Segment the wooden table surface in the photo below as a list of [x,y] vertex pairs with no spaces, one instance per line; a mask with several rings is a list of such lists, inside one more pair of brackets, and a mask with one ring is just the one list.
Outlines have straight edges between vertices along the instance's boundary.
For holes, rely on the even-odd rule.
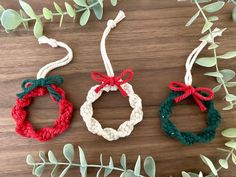
[[[99,153],[103,153],[106,161],[110,156],[114,157],[114,162],[118,165],[120,155],[125,152],[128,157],[129,167],[132,168],[139,153],[143,157],[150,155],[154,157],[157,163],[157,172],[159,177],[179,177],[182,170],[199,172],[197,171],[202,170],[206,173],[208,169],[199,158],[199,153],[210,157],[217,165],[217,161],[223,154],[217,151],[216,147],[222,147],[225,140],[219,133],[225,128],[236,126],[235,109],[227,112],[221,111],[223,119],[221,126],[218,130],[216,139],[209,144],[197,144],[190,147],[185,146],[165,135],[161,129],[158,111],[161,102],[167,97],[169,90],[167,86],[170,81],[183,81],[185,60],[190,52],[199,44],[200,30],[203,22],[199,21],[190,28],[183,26],[196,10],[195,5],[188,3],[178,3],[173,0],[121,0],[116,7],[112,7],[108,2],[105,6],[105,12],[103,20],[99,21],[92,17],[88,24],[82,28],[78,23],[74,24],[67,18],[62,28],[58,28],[58,20],[45,24],[45,35],[65,42],[74,50],[74,58],[72,63],[65,67],[53,71],[49,75],[60,75],[64,77],[65,81],[62,87],[67,93],[68,98],[74,105],[73,121],[68,131],[46,143],[40,143],[34,140],[21,137],[15,134],[15,124],[11,116],[11,109],[15,102],[16,94],[21,91],[20,86],[23,79],[35,77],[39,68],[50,62],[60,58],[66,53],[63,49],[53,49],[45,45],[39,46],[31,31],[21,28],[7,35],[1,28],[0,37],[0,59],[0,87],[1,91],[0,98],[0,167],[1,177],[28,177],[32,176],[30,167],[25,164],[25,157],[29,152],[36,158],[39,151],[47,151],[51,148],[63,160],[62,149],[64,144],[71,143],[76,146],[80,145],[84,149],[89,163],[99,163]],[[119,73],[123,70],[130,67],[135,71],[135,78],[130,82],[143,101],[144,121],[136,126],[130,137],[113,142],[107,142],[102,138],[89,133],[79,113],[80,107],[85,100],[87,92],[95,83],[90,77],[90,71],[105,72],[99,49],[100,40],[108,19],[114,18],[120,8],[126,12],[127,17],[109,36],[107,43],[107,50],[115,71]],[[95,116],[103,126],[110,126],[116,128],[123,122],[128,119],[131,111],[127,98],[122,97],[118,91],[103,95],[94,105]],[[194,103],[185,102],[175,107],[172,119],[181,130],[200,131],[206,124],[206,115],[201,113]],[[35,128],[50,126],[58,115],[58,106],[52,103],[49,97],[42,97],[35,100],[28,110],[30,114],[29,119],[33,124]],[[231,19],[232,6],[228,5],[219,13],[220,20],[216,25],[228,28],[223,37],[217,40],[221,42],[220,53],[236,49],[236,24]],[[203,75],[203,73],[212,69],[195,66],[193,72],[194,84],[201,86],[213,86],[216,81]],[[51,0],[46,1],[28,0],[34,8],[39,10],[45,7],[53,8]],[[230,170],[220,172],[222,177],[235,177],[235,167],[230,163]],[[0,1],[5,8],[19,9],[17,1]],[[228,62],[220,62],[221,68],[236,69],[236,61],[232,60]],[[226,104],[222,99],[223,91],[216,95],[216,106],[220,109]],[[67,176],[79,176],[79,169],[72,169]],[[51,170],[47,169],[43,176],[49,176]],[[210,55],[209,51],[204,51],[202,55]],[[95,176],[93,171],[87,176]],[[236,89],[230,89],[235,93]],[[63,4],[62,0],[57,2]]]

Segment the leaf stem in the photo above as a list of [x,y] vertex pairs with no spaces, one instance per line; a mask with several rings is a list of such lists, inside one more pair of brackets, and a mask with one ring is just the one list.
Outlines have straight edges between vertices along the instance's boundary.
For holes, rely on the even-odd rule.
[[[225,160],[228,161],[230,157],[231,157],[234,152],[234,149],[232,149],[227,156]],[[218,168],[217,171],[218,173],[223,167],[222,166]]]
[[[197,1],[195,1],[195,3],[197,6],[203,17],[205,21],[205,22],[209,22],[209,21],[207,17],[201,7]],[[219,74],[220,72],[218,65],[217,53],[215,47],[213,50],[214,57],[216,60],[216,66],[215,64],[216,70]],[[221,77],[219,77],[221,84],[222,84],[226,94],[227,96],[229,93],[229,92],[224,81]],[[215,44],[214,38],[212,32],[212,27],[210,27],[208,31],[209,31],[211,38],[213,44]],[[229,101],[230,105],[233,105],[233,102],[231,101]]]

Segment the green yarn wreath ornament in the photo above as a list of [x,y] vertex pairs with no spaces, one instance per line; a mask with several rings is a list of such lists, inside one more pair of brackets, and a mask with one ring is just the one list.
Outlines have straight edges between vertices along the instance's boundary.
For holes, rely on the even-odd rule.
[[187,145],[191,145],[195,143],[207,143],[211,141],[215,136],[216,130],[219,126],[221,121],[221,117],[218,111],[215,109],[213,101],[202,101],[203,105],[207,108],[207,122],[208,126],[198,133],[186,132],[181,132],[174,124],[170,119],[174,104],[174,99],[184,94],[182,92],[172,91],[171,92],[165,101],[161,104],[160,109],[160,117],[162,125],[162,128],[166,134],[178,140],[183,144]]

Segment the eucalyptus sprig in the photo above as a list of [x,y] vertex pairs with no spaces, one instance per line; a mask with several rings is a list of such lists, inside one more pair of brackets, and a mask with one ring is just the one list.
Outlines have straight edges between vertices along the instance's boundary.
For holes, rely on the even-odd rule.
[[[23,24],[26,29],[28,29],[28,23],[31,21],[35,22],[34,23],[34,34],[37,38],[42,36],[43,34],[43,25],[42,20],[43,18],[48,21],[53,21],[55,16],[59,16],[60,18],[60,26],[62,26],[63,20],[66,15],[72,18],[74,23],[78,13],[82,14],[80,16],[80,25],[82,26],[86,25],[90,17],[91,13],[92,10],[97,18],[97,19],[101,20],[103,15],[103,1],[105,0],[73,0],[75,4],[71,5],[67,2],[65,2],[65,10],[58,4],[54,1],[54,6],[55,10],[53,11],[45,7],[42,10],[42,14],[37,14],[31,5],[22,0],[19,0],[19,3],[22,9],[18,11],[11,9],[5,9],[0,4],[0,10],[1,24],[7,33],[8,31],[14,30],[22,24]],[[116,6],[118,0],[110,0],[112,5]]]
[[[218,160],[219,166],[217,169],[216,167],[212,161],[207,157],[203,155],[200,155],[200,157],[204,163],[205,164],[208,166],[211,171],[212,172],[204,177],[219,177],[219,171],[221,171],[223,169],[228,169],[230,161],[232,161],[233,164],[236,165],[236,128],[231,128],[224,130],[222,133],[223,136],[231,140],[225,143],[225,147],[223,148],[219,148],[217,149],[225,153],[226,153],[226,157]],[[187,172],[183,171],[182,173],[182,177],[203,177],[203,173],[201,172],[198,174],[190,172]]]
[[[74,167],[75,168],[79,168],[82,177],[86,177],[87,175],[87,169],[90,168],[97,168],[98,170],[96,176],[97,177],[102,176],[106,177],[110,175],[113,171],[118,171],[121,173],[120,177],[144,177],[141,173],[141,158],[142,157],[138,156],[134,169],[128,169],[127,166],[127,162],[126,155],[122,154],[120,158],[120,163],[121,167],[115,167],[112,157],[111,156],[108,165],[104,165],[102,153],[100,156],[100,164],[97,165],[89,164],[87,162],[84,152],[80,146],[79,149],[79,153],[80,163],[78,163],[74,162],[74,158],[75,152],[74,148],[72,144],[66,144],[63,149],[63,153],[67,161],[68,162],[59,162],[53,152],[51,151],[47,152],[47,158],[45,152],[39,152],[39,157],[41,160],[41,162],[37,162],[33,159],[32,155],[28,155],[26,159],[27,164],[31,166],[33,166],[32,174],[38,177],[40,177],[43,173],[46,166],[52,166],[53,168],[51,173],[51,177],[54,177],[58,175],[57,171],[59,167],[60,166],[64,167],[64,170],[60,173],[59,177],[64,177],[70,168]],[[156,171],[156,167],[154,159],[150,156],[149,156],[147,157],[146,157],[143,164],[144,170],[147,176],[150,177],[155,177]]]
[[[203,34],[207,32],[207,34],[199,40],[204,41],[210,41],[210,45],[208,48],[208,50],[212,51],[213,55],[214,56],[198,58],[196,61],[197,64],[204,67],[215,67],[216,70],[213,72],[208,72],[204,74],[204,75],[216,78],[217,83],[218,83],[213,89],[214,92],[217,92],[223,88],[225,92],[225,97],[224,99],[228,102],[227,106],[222,109],[225,110],[229,110],[233,108],[233,107],[236,103],[236,95],[229,92],[228,88],[234,87],[236,86],[236,82],[232,82],[231,80],[235,77],[235,71],[234,71],[230,69],[219,69],[219,65],[218,64],[220,60],[228,60],[236,57],[236,51],[230,51],[222,55],[218,55],[217,52],[217,48],[219,47],[219,43],[215,42],[214,37],[214,32],[212,28],[213,28],[215,20],[216,22],[220,18],[214,15],[207,16],[206,13],[211,14],[218,11],[223,8],[224,4],[226,3],[222,1],[218,1],[201,7],[198,2],[196,0],[194,1],[196,5],[198,10],[197,11],[187,23],[186,26],[190,26],[200,15],[202,16],[204,20],[204,24],[201,33]],[[222,33],[225,29],[222,29],[221,32]]]

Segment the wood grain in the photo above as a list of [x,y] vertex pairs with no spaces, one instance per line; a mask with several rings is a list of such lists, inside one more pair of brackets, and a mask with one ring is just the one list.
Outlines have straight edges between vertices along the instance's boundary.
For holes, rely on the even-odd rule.
[[[192,170],[197,172],[201,169],[205,172],[209,171],[200,160],[199,154],[207,155],[217,164],[216,160],[224,156],[214,148],[221,147],[226,140],[220,136],[220,131],[236,125],[235,110],[225,112],[221,111],[223,119],[221,127],[217,133],[217,138],[210,144],[199,144],[188,147],[182,145],[178,142],[167,137],[160,128],[160,123],[157,112],[161,103],[166,97],[169,91],[167,86],[170,81],[182,81],[184,74],[184,63],[187,56],[198,43],[202,24],[200,20],[190,28],[184,28],[186,22],[196,10],[192,4],[186,3],[178,3],[172,0],[121,0],[117,7],[111,7],[107,2],[103,20],[99,21],[92,17],[87,26],[82,28],[78,23],[74,24],[67,18],[62,28],[58,28],[58,19],[53,23],[45,23],[45,35],[63,41],[70,45],[74,51],[74,61],[66,67],[52,71],[50,75],[58,74],[64,77],[65,81],[62,86],[75,107],[73,118],[70,129],[58,137],[46,143],[39,143],[34,140],[23,138],[15,134],[15,126],[10,113],[15,100],[15,94],[19,92],[22,80],[26,78],[34,78],[40,67],[63,56],[66,52],[62,49],[53,49],[46,46],[39,46],[32,33],[21,28],[7,35],[1,28],[0,37],[1,48],[0,53],[1,62],[0,67],[0,143],[0,167],[1,177],[31,177],[31,170],[25,163],[25,158],[28,153],[37,156],[38,151],[47,151],[51,148],[63,160],[61,149],[65,143],[83,146],[89,163],[98,163],[99,153],[103,153],[106,161],[111,154],[118,165],[120,155],[124,153],[128,154],[129,167],[133,166],[138,154],[143,156],[152,155],[157,161],[158,177],[179,176],[182,170],[188,171]],[[99,45],[101,36],[109,18],[114,18],[120,8],[126,12],[127,18],[111,33],[107,42],[107,49],[115,71],[119,72],[129,67],[134,70],[135,76],[131,84],[143,100],[144,114],[144,120],[135,129],[130,137],[113,142],[107,142],[100,137],[90,134],[87,130],[78,111],[85,100],[87,92],[91,86],[95,84],[90,77],[90,71],[104,72],[104,67],[100,56]],[[128,100],[117,92],[103,95],[94,105],[95,117],[105,126],[118,127],[119,124],[128,119],[131,109],[128,104]],[[201,114],[195,104],[190,105],[180,104],[174,109],[173,120],[182,130],[199,131],[205,126],[205,114]],[[36,128],[50,126],[58,114],[58,107],[52,103],[48,97],[37,98],[29,109],[30,119]],[[231,12],[232,6],[228,5],[219,16],[221,20],[216,25],[228,28],[223,37],[217,40],[222,44],[218,51],[222,53],[236,48],[236,25],[231,19]],[[194,84],[201,86],[212,86],[216,83],[210,78],[203,76],[204,72],[212,70],[194,66]],[[45,1],[29,0],[34,8],[39,10],[45,6],[52,9],[52,0]],[[230,170],[220,172],[222,177],[235,177],[235,167],[230,163]],[[0,3],[7,8],[19,8],[18,2],[5,0]],[[221,68],[236,69],[236,62],[232,60],[228,62],[220,62]],[[216,104],[219,109],[223,107],[225,103],[222,99],[224,93],[220,92],[216,97]],[[72,169],[67,176],[79,176],[79,169]],[[94,176],[95,171],[91,171],[88,176]],[[49,176],[50,170],[48,169],[44,176]],[[203,55],[209,55],[209,51],[204,51]],[[230,89],[235,93],[236,89]],[[63,4],[62,0],[57,2]]]

